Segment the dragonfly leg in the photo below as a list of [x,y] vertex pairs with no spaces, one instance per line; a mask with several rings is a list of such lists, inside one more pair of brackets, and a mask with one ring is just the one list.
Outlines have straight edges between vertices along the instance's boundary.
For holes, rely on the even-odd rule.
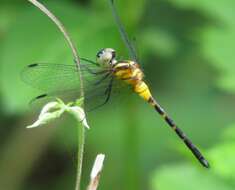
[[106,78],[110,76],[110,73],[107,73],[107,74],[103,76],[100,80],[94,83],[94,85],[99,85],[101,83],[106,79],[108,79]]
[[97,75],[102,74],[109,72],[108,70],[104,70],[97,72],[94,71],[86,66],[85,66],[88,72],[91,74]]
[[111,78],[113,79],[111,79],[109,84],[107,88],[104,93],[105,93],[106,97],[107,96],[104,102],[101,104],[95,107],[88,111],[91,111],[103,106],[104,105],[109,101],[111,94],[113,82],[114,77]]
[[105,95],[107,95],[106,101],[108,101],[110,97],[112,89],[112,87],[114,78],[113,76],[106,90],[105,91]]
[[[79,58],[82,60],[90,63],[99,67],[100,65],[97,63],[91,60],[84,58]],[[76,64],[76,61],[75,62]]]

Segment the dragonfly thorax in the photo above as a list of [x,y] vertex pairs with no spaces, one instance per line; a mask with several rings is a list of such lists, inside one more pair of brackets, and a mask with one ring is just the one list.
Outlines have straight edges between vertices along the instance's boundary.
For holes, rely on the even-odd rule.
[[114,49],[110,48],[103,48],[105,49],[101,49],[97,54],[96,59],[97,63],[101,65],[102,66],[109,66],[115,64],[117,62],[115,58],[116,58],[116,51]]

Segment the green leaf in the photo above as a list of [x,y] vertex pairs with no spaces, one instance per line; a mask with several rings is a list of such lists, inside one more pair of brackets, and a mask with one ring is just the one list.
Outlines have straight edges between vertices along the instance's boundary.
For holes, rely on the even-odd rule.
[[235,179],[235,172],[234,174],[235,166],[235,162],[234,158],[235,156],[235,152],[233,151],[235,148],[235,142],[227,143],[220,144],[212,149],[210,152],[210,157],[212,161],[211,165],[213,166],[213,171],[219,176],[228,180],[234,181]]
[[234,23],[235,22],[233,18],[234,18],[234,11],[235,1],[231,0],[223,0],[225,1],[217,0],[212,1],[198,0],[168,0],[168,1],[181,8],[188,9],[193,9],[198,10],[205,15],[219,21],[225,22],[228,24]]
[[225,129],[227,130],[223,131],[222,138],[222,139],[227,141],[230,142],[235,142],[235,124],[232,125]]
[[217,68],[220,72],[219,79],[218,77],[217,83],[219,87],[226,90],[231,92],[235,92],[235,74],[234,76],[235,68],[235,64],[233,64],[235,61],[235,55],[234,53],[235,45],[234,41],[235,37],[235,27],[231,27],[221,28],[209,27],[211,28],[208,28],[202,32],[202,43],[203,41],[202,47],[204,54],[210,61],[211,64]]
[[170,190],[174,189],[179,190],[177,189],[184,190],[196,190],[200,189],[213,190],[231,190],[234,188],[233,187],[229,185],[224,181],[220,179],[213,175],[213,173],[209,170],[202,169],[198,169],[184,165],[174,165],[172,166],[167,166],[160,169],[156,170],[156,173],[155,173],[151,183],[153,188],[151,189],[155,190],[159,189]]
[[207,27],[201,28],[201,36],[200,41],[203,53],[209,63],[219,70],[219,78],[216,80],[217,86],[224,90],[235,93],[235,74],[234,76],[235,68],[235,56],[234,52],[235,46],[235,26],[234,28],[235,23],[234,16],[235,18],[235,13],[234,9],[235,5],[235,1],[231,0],[227,0],[221,1],[222,0],[209,1],[197,0],[199,1],[191,0],[169,0],[170,2],[179,7],[186,9],[194,9],[198,11],[202,14],[209,20],[210,20],[210,24],[207,24]]
[[222,139],[217,146],[214,147],[210,150],[209,155],[211,162],[213,172],[222,178],[224,178],[227,180],[231,180],[233,183],[235,179],[235,172],[234,174],[235,166],[235,162],[234,158],[235,156],[235,152],[233,151],[235,148],[235,129],[234,125],[232,125],[224,131],[222,135]]

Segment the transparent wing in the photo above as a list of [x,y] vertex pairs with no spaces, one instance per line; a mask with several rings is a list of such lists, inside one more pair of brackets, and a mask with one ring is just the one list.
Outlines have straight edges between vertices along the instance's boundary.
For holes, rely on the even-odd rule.
[[131,58],[133,60],[137,62],[138,62],[138,59],[135,47],[133,45],[129,39],[124,27],[119,16],[117,12],[116,7],[114,4],[114,0],[109,0],[110,2],[110,4],[112,12],[114,19],[119,31],[123,41],[126,46],[128,50],[129,55]]
[[[75,100],[70,98],[77,98],[80,92],[80,82],[78,73],[76,65],[57,64],[43,63],[39,63],[35,64],[32,64],[24,68],[21,74],[22,80],[33,87],[39,89],[44,93],[32,100],[41,99],[47,97],[54,96],[62,98],[68,98],[72,100]],[[120,83],[113,79],[113,77],[109,70],[103,69],[92,63],[93,64],[82,64],[81,70],[82,72],[84,83],[85,98],[86,108],[90,110],[101,106],[108,102],[110,98],[111,94],[114,95],[121,90],[117,90],[123,87]],[[112,79],[112,88],[109,93],[109,89],[111,84]]]
[[[31,86],[40,90],[50,92],[63,90],[69,90],[79,88],[80,84],[80,82],[77,68],[75,64],[71,65],[62,64],[40,63],[36,63],[27,66],[22,70],[21,76],[22,80],[27,84],[31,85]],[[89,65],[84,65],[86,64],[82,65],[81,70],[83,76],[86,83],[92,82],[92,81],[97,79],[103,75],[104,74],[108,72],[109,71],[104,70],[97,66]]]
[[22,70],[21,76],[22,80],[27,84],[31,85],[33,87],[46,92],[51,91],[49,92],[57,91],[61,89],[66,90],[72,89],[79,86],[80,83],[78,73],[75,67],[76,66],[68,65],[57,64],[43,63],[36,63],[38,64],[33,64],[29,65]]

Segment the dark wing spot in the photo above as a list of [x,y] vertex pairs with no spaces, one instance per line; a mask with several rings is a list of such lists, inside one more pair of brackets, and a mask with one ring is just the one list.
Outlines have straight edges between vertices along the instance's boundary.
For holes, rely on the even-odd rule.
[[39,65],[36,63],[28,65],[28,67],[34,67]]
[[43,94],[38,96],[34,99],[40,99],[45,97],[49,95],[46,94]]
[[48,96],[48,94],[42,94],[32,99],[29,103],[31,105],[32,104],[37,100],[44,98]]

